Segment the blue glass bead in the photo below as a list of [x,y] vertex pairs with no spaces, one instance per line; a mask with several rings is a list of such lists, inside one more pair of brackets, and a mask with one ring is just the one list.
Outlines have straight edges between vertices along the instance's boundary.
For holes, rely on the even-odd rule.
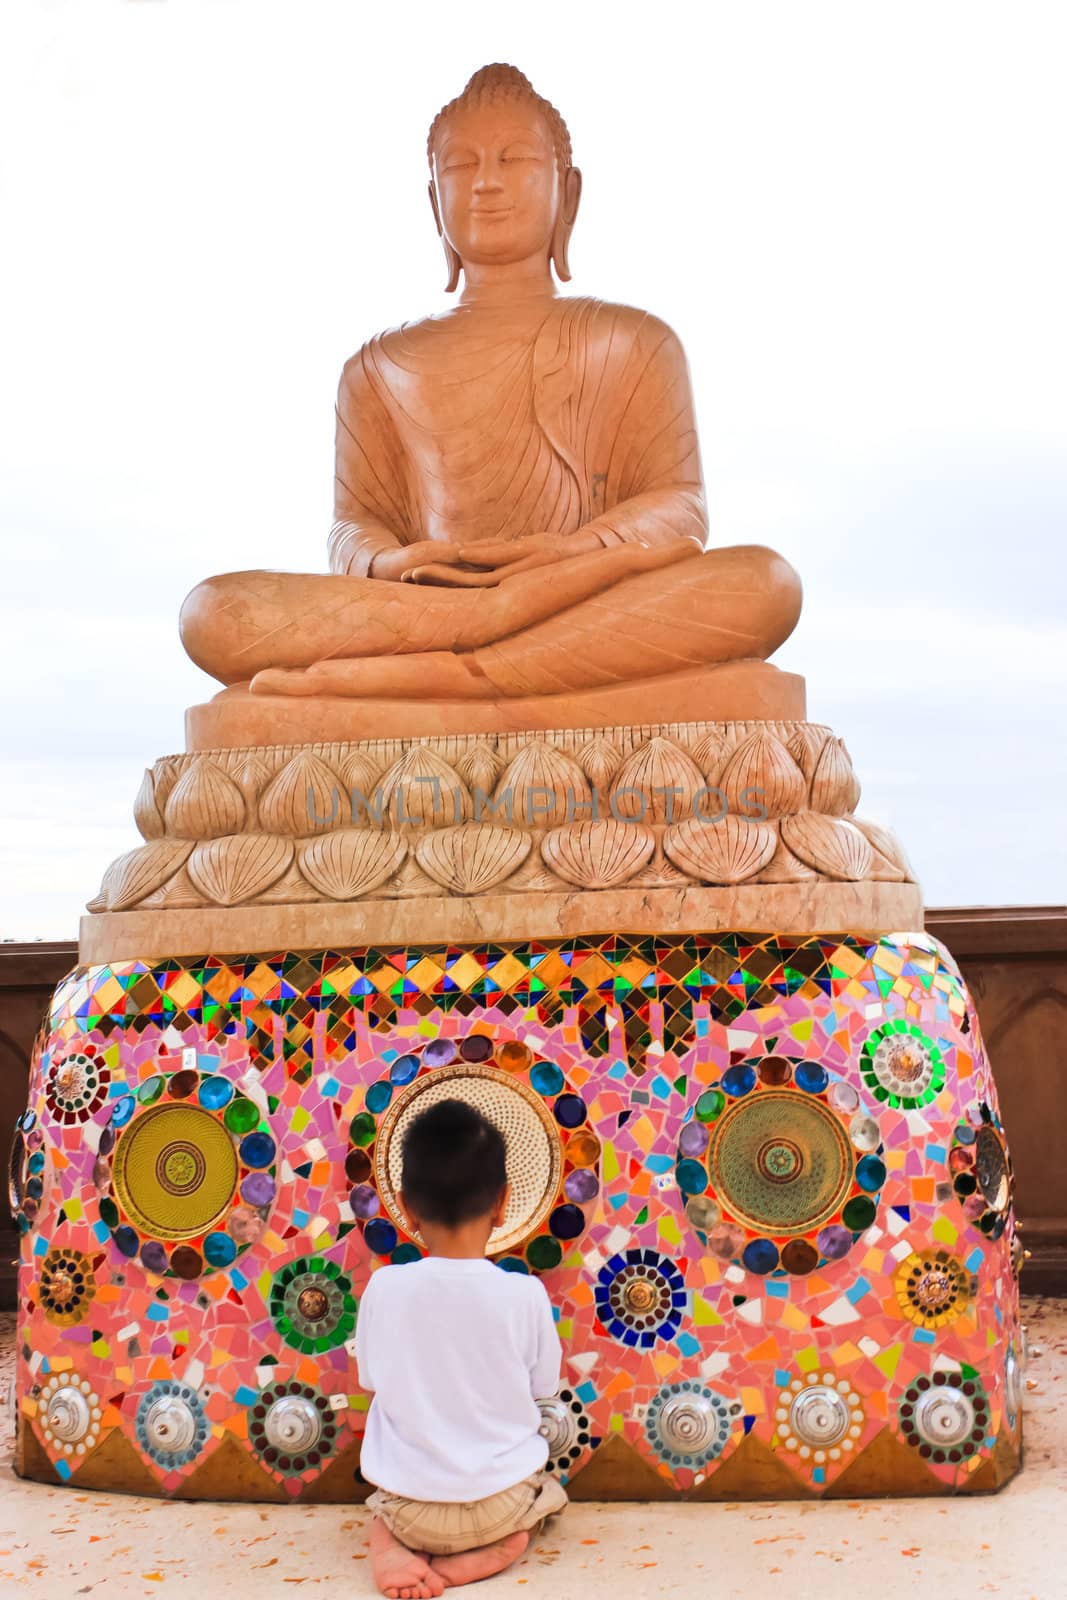
[[413,1262],[421,1259],[421,1252],[415,1244],[410,1242],[405,1242],[397,1245],[390,1255],[390,1264],[399,1265]]
[[828,1073],[819,1062],[805,1061],[797,1064],[794,1073],[794,1081],[799,1088],[811,1094],[819,1094],[825,1091],[829,1082]]
[[136,1255],[140,1246],[140,1241],[137,1234],[133,1228],[127,1225],[122,1225],[115,1229],[112,1236],[115,1244],[122,1254],[131,1258]]
[[676,1178],[679,1187],[685,1195],[693,1195],[702,1193],[707,1187],[708,1180],[706,1170],[700,1162],[689,1159],[683,1159],[676,1165]]
[[202,1080],[199,1088],[198,1097],[201,1105],[210,1110],[218,1110],[227,1105],[234,1095],[234,1087],[224,1076],[212,1075]]
[[872,1193],[880,1190],[886,1180],[887,1170],[883,1161],[875,1155],[867,1155],[858,1162],[856,1169],[856,1180],[864,1190]]
[[205,1237],[202,1249],[204,1257],[211,1266],[223,1267],[233,1262],[237,1253],[236,1243],[227,1233],[215,1232]]
[[564,1086],[564,1075],[557,1065],[547,1061],[537,1061],[531,1069],[530,1080],[532,1085],[537,1092],[544,1096],[559,1094]]
[[749,1093],[754,1087],[757,1080],[756,1068],[744,1063],[740,1063],[727,1069],[721,1080],[723,1090],[728,1094],[734,1097],[740,1097]]
[[239,1149],[240,1158],[245,1165],[254,1168],[266,1167],[273,1161],[276,1151],[275,1141],[266,1133],[261,1131],[255,1131],[248,1134],[241,1142]]
[[756,1274],[765,1275],[773,1271],[779,1262],[779,1251],[772,1241],[760,1238],[750,1241],[745,1247],[742,1253],[742,1261],[747,1270]]
[[392,1083],[386,1081],[381,1081],[371,1085],[366,1092],[365,1100],[366,1110],[376,1115],[385,1110],[391,1100],[393,1089]]
[[136,1108],[136,1101],[132,1095],[125,1095],[115,1100],[112,1107],[110,1119],[112,1126],[121,1127],[128,1123],[133,1115]]
[[367,1223],[364,1232],[364,1237],[369,1249],[374,1253],[381,1256],[391,1255],[398,1242],[398,1236],[395,1227],[384,1218],[377,1218]]
[[[398,1087],[402,1087],[413,1081],[420,1069],[420,1061],[418,1056],[407,1054],[398,1057],[391,1065],[389,1069],[389,1079],[391,1084]],[[369,1109],[375,1109],[370,1106],[369,1093],[367,1103]],[[425,1054],[429,1056],[430,1046],[428,1045]]]
[[520,1258],[513,1256],[508,1256],[500,1259],[496,1264],[503,1271],[529,1275],[529,1269],[526,1263]]
[[569,1093],[560,1096],[556,1101],[553,1108],[556,1119],[562,1127],[575,1128],[585,1121],[586,1115],[586,1108],[583,1100],[577,1094]]

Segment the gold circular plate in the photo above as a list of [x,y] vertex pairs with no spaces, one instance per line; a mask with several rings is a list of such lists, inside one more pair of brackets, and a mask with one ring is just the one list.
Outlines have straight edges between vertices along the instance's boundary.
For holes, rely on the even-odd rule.
[[401,1185],[403,1136],[413,1117],[443,1100],[459,1099],[473,1106],[503,1133],[507,1148],[507,1171],[510,1187],[509,1202],[503,1223],[490,1237],[486,1253],[493,1256],[511,1249],[537,1232],[557,1199],[562,1171],[562,1154],[559,1130],[543,1100],[523,1082],[510,1074],[488,1066],[467,1064],[438,1068],[417,1078],[393,1100],[380,1126],[375,1146],[374,1175],[381,1202],[395,1224],[405,1231],[410,1231],[395,1199]]
[[178,1240],[193,1238],[210,1229],[225,1213],[232,1200],[238,1176],[238,1161],[231,1136],[208,1111],[184,1103],[154,1107],[132,1122],[117,1144],[113,1166],[114,1189],[120,1209],[137,1229],[157,1239]]
[[803,1234],[822,1225],[840,1208],[852,1187],[854,1166],[851,1148],[844,1128],[834,1114],[818,1100],[793,1090],[756,1090],[728,1109],[715,1126],[709,1153],[709,1174],[716,1197],[735,1220],[757,1232],[779,1237]]

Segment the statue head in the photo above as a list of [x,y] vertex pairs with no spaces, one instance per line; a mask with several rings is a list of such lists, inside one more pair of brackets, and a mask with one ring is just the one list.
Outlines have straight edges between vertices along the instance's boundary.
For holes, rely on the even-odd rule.
[[543,256],[563,282],[571,277],[566,253],[581,194],[581,175],[571,162],[571,139],[562,117],[551,104],[538,95],[526,77],[513,66],[497,63],[477,70],[459,96],[440,110],[431,127],[427,147],[431,173],[430,200],[448,263],[448,291],[456,289],[461,269],[469,264],[504,265]]

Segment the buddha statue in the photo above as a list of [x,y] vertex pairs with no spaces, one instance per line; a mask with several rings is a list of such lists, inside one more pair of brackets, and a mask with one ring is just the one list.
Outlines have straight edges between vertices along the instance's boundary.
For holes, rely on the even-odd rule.
[[359,702],[374,727],[373,705],[415,702],[449,708],[447,728],[479,727],[472,702],[496,707],[503,726],[553,725],[566,703],[622,710],[632,721],[685,713],[670,697],[680,687],[688,715],[802,715],[795,704],[709,710],[705,689],[726,664],[763,662],[791,633],[801,609],[800,579],[784,559],[762,546],[704,549],[708,525],[685,352],[671,328],[645,311],[557,293],[556,280],[569,281],[568,248],[582,189],[564,120],[514,67],[484,66],[433,121],[428,140],[430,202],[447,261],[449,292],[463,287],[453,308],[369,339],[342,371],[336,411],[335,521],[329,538],[330,574],[251,571],[208,578],[190,594],[181,613],[181,636],[189,656],[246,708],[303,700]]

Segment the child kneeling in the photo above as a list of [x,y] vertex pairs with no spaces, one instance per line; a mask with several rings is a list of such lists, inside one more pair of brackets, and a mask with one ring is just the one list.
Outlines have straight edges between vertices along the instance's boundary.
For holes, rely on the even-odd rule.
[[544,1471],[548,1453],[536,1400],[556,1395],[562,1354],[546,1290],[537,1278],[500,1270],[485,1258],[490,1235],[503,1221],[508,1197],[504,1139],[497,1129],[466,1102],[446,1099],[415,1117],[403,1140],[400,1205],[428,1248],[424,1260],[376,1270],[359,1307],[355,1346],[360,1385],[373,1393],[361,1459],[361,1471],[377,1488],[366,1503],[374,1512],[371,1546],[376,1582],[389,1600],[422,1600],[504,1570],[520,1557],[541,1523],[568,1503],[561,1485]]

